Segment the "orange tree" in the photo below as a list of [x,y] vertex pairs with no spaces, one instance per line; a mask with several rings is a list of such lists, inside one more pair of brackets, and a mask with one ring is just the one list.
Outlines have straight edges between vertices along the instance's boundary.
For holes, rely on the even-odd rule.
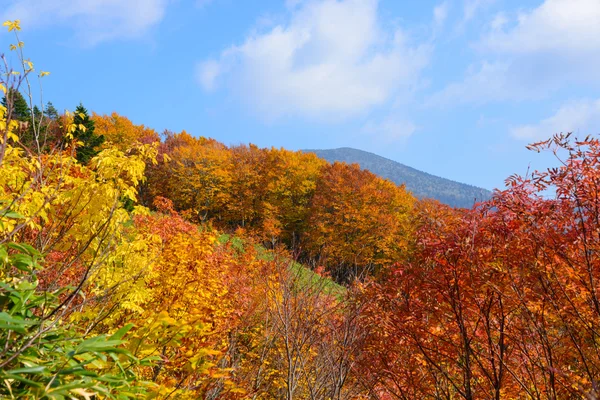
[[384,265],[391,264],[402,257],[409,244],[410,228],[408,221],[414,201],[413,197],[402,188],[387,180],[382,179],[354,164],[334,163],[323,168],[315,190],[303,243],[303,249],[312,262],[325,266],[338,281],[346,281],[374,271]]
[[91,119],[95,125],[95,133],[104,137],[108,145],[113,146],[125,151],[135,146],[136,142],[145,143],[151,143],[159,141],[159,136],[154,130],[143,125],[135,125],[129,119],[114,112],[109,115],[100,115],[93,113]]
[[600,144],[597,139],[572,140],[570,135],[556,135],[552,139],[529,146],[534,150],[549,150],[558,156],[561,166],[526,177],[513,176],[507,180],[507,189],[496,193],[490,202],[470,211],[457,211],[425,201],[417,214],[417,243],[408,260],[390,269],[379,281],[364,286],[364,294],[370,301],[364,314],[365,324],[372,328],[368,348],[375,362],[369,364],[371,385],[373,392],[400,398],[523,398],[546,399],[596,397],[599,377],[598,327],[600,315],[598,311],[598,220]]

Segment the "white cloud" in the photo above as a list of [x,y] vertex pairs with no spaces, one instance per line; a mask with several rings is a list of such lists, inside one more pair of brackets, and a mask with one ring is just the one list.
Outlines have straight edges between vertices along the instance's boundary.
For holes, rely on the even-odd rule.
[[385,31],[378,16],[378,0],[308,0],[299,2],[293,1],[289,22],[270,28],[267,32],[252,34],[240,45],[224,50],[218,60],[206,61],[198,64],[197,77],[200,84],[207,90],[214,88],[217,83],[224,82],[265,118],[270,119],[288,115],[304,116],[337,120],[362,113],[376,106],[384,104],[404,89],[408,89],[418,81],[421,70],[428,64],[430,49],[427,45],[410,45],[406,34],[400,30],[393,32]]
[[490,29],[491,27],[492,32],[496,32],[502,29],[509,21],[505,13],[501,12],[495,15],[490,24]]
[[387,118],[380,122],[370,121],[363,126],[362,132],[367,135],[376,137],[378,140],[382,140],[386,142],[393,142],[398,140],[407,138],[413,134],[417,130],[417,126],[415,124],[408,120],[392,116]]
[[519,139],[530,140],[546,139],[556,133],[576,132],[580,132],[582,136],[599,133],[590,129],[597,129],[600,124],[600,99],[596,100],[582,99],[568,102],[559,108],[555,114],[535,124],[522,125],[511,129],[512,136]]
[[496,0],[464,0],[463,9],[463,23],[471,21],[478,12],[482,9],[492,4]]
[[211,91],[215,89],[216,81],[217,78],[221,72],[221,66],[217,61],[213,60],[209,60],[199,64],[197,68],[197,78],[204,89],[208,91]]
[[304,0],[285,0],[286,7],[290,8],[291,9],[295,8],[301,4]]
[[444,24],[448,16],[449,8],[448,2],[444,0],[444,2],[435,7],[433,12],[434,16],[434,23],[436,27],[441,28]]
[[508,65],[499,63],[495,64],[484,62],[480,69],[473,65],[469,68],[463,81],[449,84],[442,90],[434,94],[427,100],[426,105],[433,106],[440,106],[453,105],[467,103],[481,103],[492,97],[503,100],[513,95],[507,85],[506,75],[508,70]]
[[518,13],[515,23],[505,30],[501,29],[492,32],[483,39],[481,45],[490,50],[502,53],[517,54],[526,54],[534,52],[549,52],[567,54],[571,55],[576,54],[584,55],[594,51],[600,51],[600,0],[546,0],[538,7],[527,12]]
[[77,37],[86,45],[93,45],[105,41],[120,38],[136,38],[146,33],[148,29],[163,19],[168,0],[22,0],[8,0],[9,4],[0,13],[1,20],[14,19],[21,19],[23,28],[36,27],[43,27],[57,25],[66,25],[72,27]]
[[529,60],[517,65],[511,62],[484,62],[470,66],[467,70],[465,76],[462,81],[448,84],[445,88],[433,94],[425,103],[429,106],[442,106],[473,103],[474,104],[482,104],[492,101],[513,101],[534,100],[544,98],[547,94],[556,90],[559,84],[559,80],[546,79],[546,75],[559,75],[559,71],[555,71],[549,67],[543,71],[539,71],[540,64],[534,60]]
[[[600,61],[600,0],[545,0],[541,5],[528,11],[521,12],[511,17],[505,12],[496,14],[489,24],[489,29],[474,46],[483,58],[469,68],[462,81],[451,83],[442,90],[434,94],[429,102],[434,104],[479,103],[494,101],[524,100],[546,98],[561,88],[571,85],[600,85],[600,69],[596,67]],[[470,17],[472,8],[465,8],[465,17]],[[480,4],[478,0],[470,0],[465,4]]]

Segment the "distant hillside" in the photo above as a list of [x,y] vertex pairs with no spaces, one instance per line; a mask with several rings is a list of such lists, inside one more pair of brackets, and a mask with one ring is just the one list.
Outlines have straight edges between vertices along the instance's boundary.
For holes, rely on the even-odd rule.
[[397,184],[405,184],[407,189],[411,191],[415,196],[422,198],[431,198],[436,199],[443,203],[456,207],[470,208],[474,204],[474,200],[479,201],[490,199],[491,194],[489,190],[453,181],[426,173],[372,153],[352,148],[341,148],[326,150],[302,150],[306,152],[311,152],[330,162],[336,161],[359,164],[363,169],[367,169],[380,176],[389,179]]

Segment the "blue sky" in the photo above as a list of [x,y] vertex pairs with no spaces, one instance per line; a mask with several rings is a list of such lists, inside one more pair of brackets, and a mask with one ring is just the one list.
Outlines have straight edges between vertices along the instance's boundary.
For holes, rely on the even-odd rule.
[[[501,186],[507,176],[550,165],[551,159],[525,150],[525,145],[560,131],[576,131],[582,136],[599,133],[600,121],[600,0],[220,0],[0,0],[1,20],[21,18],[26,53],[40,69],[52,72],[44,81],[44,97],[60,109],[73,109],[79,102],[99,113],[117,112],[157,130],[187,131],[193,135],[213,137],[227,144],[249,143],[293,149],[353,147],[373,152],[436,175],[490,189]],[[0,47],[5,50],[14,39],[7,33],[1,33]]]

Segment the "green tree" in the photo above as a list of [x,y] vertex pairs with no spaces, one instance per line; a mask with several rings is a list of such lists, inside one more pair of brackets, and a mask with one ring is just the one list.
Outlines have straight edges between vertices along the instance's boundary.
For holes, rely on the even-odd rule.
[[49,118],[53,120],[55,120],[58,118],[59,114],[57,110],[52,103],[53,102],[48,102],[45,108],[45,115]]
[[35,117],[35,120],[38,121],[42,116],[42,112],[38,106],[36,104],[33,108],[33,113]]
[[83,164],[88,164],[89,160],[98,154],[100,150],[98,149],[104,142],[106,138],[102,135],[97,135],[94,133],[95,129],[95,123],[91,120],[86,108],[80,103],[80,105],[76,107],[73,121],[76,127],[75,133],[74,131],[73,134],[74,139],[82,143],[76,148],[76,157],[79,162]]
[[9,117],[13,119],[24,121],[29,119],[31,115],[31,111],[29,106],[27,102],[21,93],[16,89],[9,89],[9,90],[2,100],[2,105],[7,108]]

